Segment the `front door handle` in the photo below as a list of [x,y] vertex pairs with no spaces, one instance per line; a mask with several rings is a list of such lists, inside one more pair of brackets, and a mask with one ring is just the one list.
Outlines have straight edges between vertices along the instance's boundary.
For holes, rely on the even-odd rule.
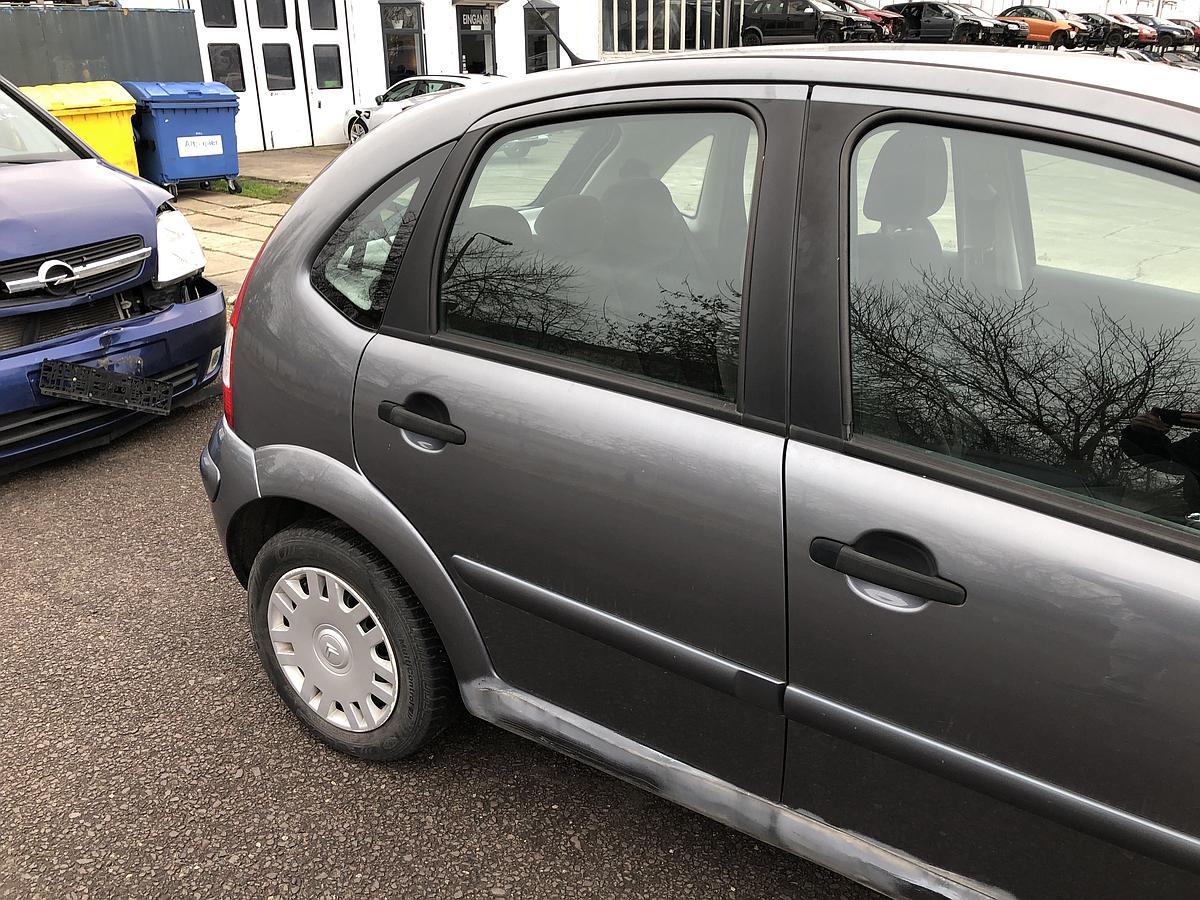
[[450,423],[444,422],[413,412],[402,405],[391,401],[381,401],[378,408],[378,415],[384,421],[394,426],[413,433],[452,444],[463,445],[466,441],[466,435],[464,430]]
[[936,602],[957,606],[965,603],[966,593],[962,586],[935,575],[928,575],[862,552],[847,544],[824,538],[815,538],[810,545],[810,557],[817,563],[853,578]]

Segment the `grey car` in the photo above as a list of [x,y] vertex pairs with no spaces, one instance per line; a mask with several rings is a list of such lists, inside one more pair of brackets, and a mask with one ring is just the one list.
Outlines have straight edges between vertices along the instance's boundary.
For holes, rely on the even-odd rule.
[[[365,759],[410,755],[466,711],[897,897],[1193,898],[1200,895],[1200,191],[1200,118],[1192,73],[1109,60],[975,49],[879,46],[737,51],[583,66],[453,96],[410,112],[412,125],[349,148],[299,199],[262,250],[231,317],[224,413],[199,461],[222,543],[248,595],[249,629],[282,702],[323,742]],[[544,135],[521,156],[505,147]]]

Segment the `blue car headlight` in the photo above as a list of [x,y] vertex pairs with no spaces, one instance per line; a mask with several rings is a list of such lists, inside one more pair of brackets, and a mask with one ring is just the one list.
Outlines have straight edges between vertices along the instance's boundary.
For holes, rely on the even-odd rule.
[[159,288],[173,284],[202,271],[206,263],[204,253],[192,228],[182,212],[168,208],[159,212],[157,220],[157,270],[153,280],[154,287]]

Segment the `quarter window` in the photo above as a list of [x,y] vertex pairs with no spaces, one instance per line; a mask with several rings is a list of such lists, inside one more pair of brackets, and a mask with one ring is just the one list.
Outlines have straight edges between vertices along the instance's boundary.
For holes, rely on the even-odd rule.
[[[491,146],[474,174],[443,255],[440,294],[441,324],[448,330],[681,387],[726,400],[736,399],[740,350],[740,325],[747,228],[743,191],[744,172],[757,156],[757,133],[749,119],[734,113],[679,114],[615,117],[566,123],[512,133]],[[687,172],[714,197],[691,219],[685,218],[665,178],[690,153]]]
[[1200,282],[1200,192],[1194,182],[1119,159],[1026,139],[904,123],[874,132],[859,144],[853,159],[849,312],[854,430],[1183,527],[1200,526]]
[[373,193],[344,221],[317,256],[311,274],[313,285],[326,299],[355,322],[370,327],[378,327],[390,289],[415,225],[422,197],[418,197],[422,182],[421,176],[400,176],[396,182]]

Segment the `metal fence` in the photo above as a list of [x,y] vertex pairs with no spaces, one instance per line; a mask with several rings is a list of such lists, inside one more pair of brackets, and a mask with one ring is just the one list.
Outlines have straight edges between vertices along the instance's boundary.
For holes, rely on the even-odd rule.
[[19,85],[105,80],[194,81],[204,80],[192,10],[140,10],[92,7],[0,6],[0,74]]
[[744,8],[748,0],[599,0],[601,8],[602,48],[604,55],[618,55],[627,53],[677,51],[726,47],[740,45]]

